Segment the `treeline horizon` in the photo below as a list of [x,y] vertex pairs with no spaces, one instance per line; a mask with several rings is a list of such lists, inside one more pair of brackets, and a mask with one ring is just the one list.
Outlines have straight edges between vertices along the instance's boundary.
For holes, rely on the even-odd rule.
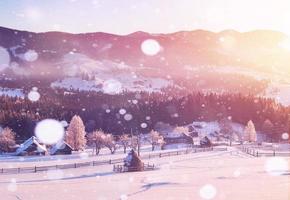
[[[246,124],[249,120],[253,121],[257,130],[262,130],[265,121],[270,122],[274,125],[270,133],[275,136],[290,131],[290,107],[285,107],[271,99],[267,99],[250,95],[232,94],[215,94],[213,93],[205,94],[198,92],[182,95],[172,88],[166,92],[160,93],[131,93],[127,92],[116,95],[110,95],[96,92],[73,91],[69,92],[61,89],[38,89],[41,97],[37,102],[32,102],[28,99],[24,98],[1,96],[0,101],[1,108],[0,113],[0,126],[11,128],[16,134],[16,140],[24,140],[34,135],[34,128],[37,122],[47,118],[70,122],[71,118],[75,115],[79,115],[85,124],[86,132],[89,133],[95,130],[102,130],[113,135],[147,133],[154,129],[157,123],[161,122],[176,126],[188,125],[194,121],[217,121],[225,118],[237,123]],[[123,109],[121,113],[119,109]]]

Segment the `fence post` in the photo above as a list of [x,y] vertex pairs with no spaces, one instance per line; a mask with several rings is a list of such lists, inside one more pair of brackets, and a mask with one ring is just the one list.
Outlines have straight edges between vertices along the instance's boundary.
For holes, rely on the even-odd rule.
[[159,157],[161,157],[161,153],[160,152]]
[[259,157],[258,150],[256,153],[256,157]]
[[35,166],[34,171],[36,174],[37,171],[37,167]]
[[74,167],[77,168],[77,163],[74,163]]
[[274,158],[276,154],[275,151],[276,150],[273,150],[273,154]]
[[110,164],[112,164],[112,160],[110,158],[109,163]]

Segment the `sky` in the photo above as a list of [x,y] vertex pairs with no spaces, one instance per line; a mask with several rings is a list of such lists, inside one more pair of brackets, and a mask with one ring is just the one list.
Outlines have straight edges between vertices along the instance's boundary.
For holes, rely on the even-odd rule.
[[0,26],[37,32],[56,31],[61,31],[74,33],[95,32],[105,32],[119,34],[128,34],[137,31],[144,31],[152,33],[165,33],[186,30],[204,29],[217,32],[227,29],[232,29],[243,32],[260,29],[264,29],[280,31],[290,35],[290,0],[0,0]]

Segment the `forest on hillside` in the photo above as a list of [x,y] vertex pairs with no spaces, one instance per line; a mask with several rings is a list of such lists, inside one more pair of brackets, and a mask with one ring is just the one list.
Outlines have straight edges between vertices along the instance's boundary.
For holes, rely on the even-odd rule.
[[49,118],[56,119],[60,121],[64,120],[69,123],[71,119],[74,115],[79,115],[83,120],[88,133],[98,129],[117,135],[125,133],[146,133],[154,129],[157,123],[160,122],[178,126],[186,125],[195,121],[210,121],[226,119],[238,123],[245,124],[251,119],[254,123],[257,130],[262,130],[271,134],[274,138],[285,132],[290,131],[290,107],[285,107],[270,99],[258,98],[250,95],[232,94],[224,94],[220,95],[214,94],[192,93],[182,96],[174,91],[161,93],[124,93],[117,95],[111,95],[94,92],[83,92],[79,91],[69,92],[59,89],[50,89],[40,90],[41,97],[38,101],[33,102],[26,98],[22,98],[1,96],[0,101],[1,108],[0,113],[0,124],[2,128],[7,127],[11,128],[16,134],[18,140],[22,140],[26,139],[34,134],[34,127],[38,121]]

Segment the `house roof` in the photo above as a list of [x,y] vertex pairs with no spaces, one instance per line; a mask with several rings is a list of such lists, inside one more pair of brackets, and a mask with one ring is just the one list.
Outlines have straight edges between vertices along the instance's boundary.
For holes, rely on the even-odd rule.
[[60,141],[62,142],[57,143],[52,146],[50,150],[50,154],[55,154],[57,150],[59,150],[63,149],[67,146],[71,149],[73,149],[69,144],[64,141]]
[[41,151],[45,151],[43,152],[47,151],[46,147],[40,144],[35,136],[33,136],[27,140],[19,146],[20,147],[16,149],[16,155],[18,155],[26,150],[33,144],[35,144],[38,148]]

